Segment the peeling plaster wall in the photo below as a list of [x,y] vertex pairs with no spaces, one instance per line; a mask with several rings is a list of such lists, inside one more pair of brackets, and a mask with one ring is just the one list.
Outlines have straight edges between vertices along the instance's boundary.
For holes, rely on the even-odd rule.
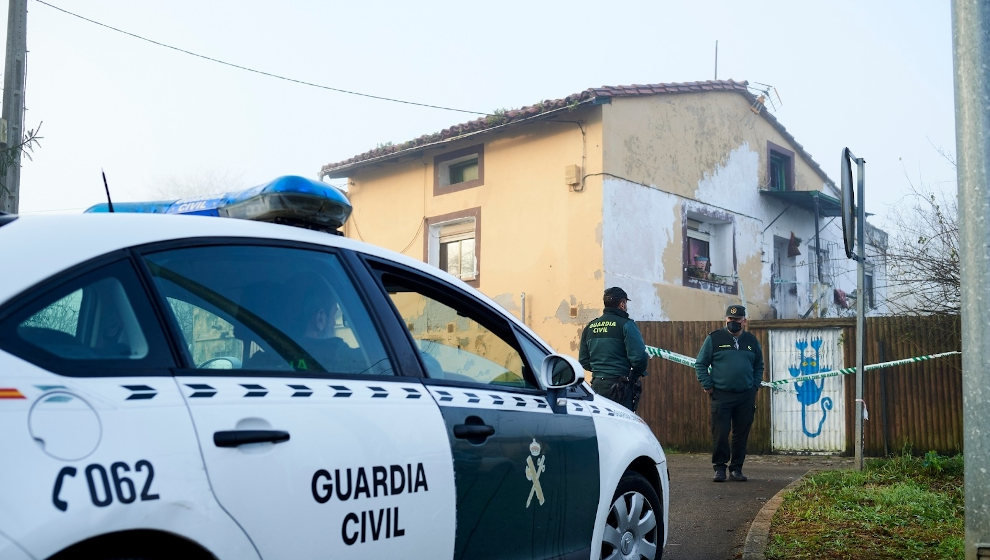
[[[831,293],[825,294],[811,283],[811,267],[815,265],[810,247],[815,234],[813,213],[806,209],[787,205],[759,193],[767,178],[767,141],[794,152],[795,189],[839,194],[776,128],[751,109],[744,97],[726,91],[708,93],[614,99],[604,107],[604,167],[608,177],[603,187],[604,223],[602,237],[606,285],[621,285],[633,299],[630,314],[637,320],[673,320],[716,319],[723,316],[726,305],[743,301],[749,308],[751,317],[770,318],[779,315],[772,285],[775,238],[789,239],[792,232],[801,239],[794,275],[795,298],[791,317],[799,316],[811,308],[815,294],[831,302]],[[734,259],[738,290],[736,295],[686,286],[684,279],[684,219],[689,211],[731,222],[733,246],[719,259]],[[841,246],[841,223],[823,216],[820,223],[823,246]],[[845,268],[834,252],[830,254],[838,283],[845,282]]]
[[626,290],[631,300],[630,315],[635,320],[651,321],[670,320],[663,309],[663,303],[655,286],[665,278],[664,250],[675,241],[673,228],[675,215],[679,202],[677,197],[660,191],[617,179],[607,179],[603,186],[603,228],[602,237],[605,286],[618,286]]
[[695,201],[685,202],[686,206],[693,210],[705,210],[711,213],[730,212],[733,226],[735,270],[738,277],[738,294],[719,297],[714,301],[709,297],[705,297],[706,303],[700,311],[714,319],[724,315],[725,305],[737,302],[748,306],[751,316],[759,317],[763,307],[770,298],[769,287],[770,270],[764,264],[765,245],[763,241],[762,231],[766,222],[764,218],[765,208],[758,191],[759,171],[759,153],[751,148],[750,142],[745,142],[729,151],[724,161],[704,173],[695,190]]
[[[633,301],[629,312],[634,319],[648,321],[687,320],[717,317],[724,312],[725,302],[735,298],[682,286],[684,236],[681,231],[682,217],[686,209],[704,209],[733,218],[736,238],[735,255],[743,297],[749,287],[761,299],[769,299],[769,293],[762,297],[758,288],[764,281],[761,245],[738,240],[758,240],[763,223],[745,212],[760,213],[759,200],[755,185],[757,156],[744,145],[731,152],[724,163],[699,180],[697,201],[661,190],[618,179],[605,180],[603,248],[607,285],[618,285],[626,289]],[[736,211],[723,207],[727,192],[733,195],[730,202]]]

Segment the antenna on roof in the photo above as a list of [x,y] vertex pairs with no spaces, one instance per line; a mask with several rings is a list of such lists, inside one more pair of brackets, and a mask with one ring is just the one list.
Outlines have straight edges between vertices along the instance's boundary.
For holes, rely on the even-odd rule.
[[716,40],[715,43],[715,65],[714,80],[718,80],[717,74],[718,58],[718,40]]
[[[783,105],[775,87],[771,85],[757,82],[752,83],[763,87],[748,86],[748,89],[755,94],[759,94],[754,105],[750,108],[757,113],[769,102],[773,110],[777,111],[777,104]],[[774,97],[776,97],[776,105],[774,102]]]
[[101,172],[105,188],[107,198],[108,202],[108,212],[114,212],[112,201],[110,195],[107,181],[105,173],[101,168]]

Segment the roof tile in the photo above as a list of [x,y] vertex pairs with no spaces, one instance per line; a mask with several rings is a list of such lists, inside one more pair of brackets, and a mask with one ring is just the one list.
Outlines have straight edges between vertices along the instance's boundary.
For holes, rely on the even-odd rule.
[[[427,134],[403,143],[380,147],[338,162],[324,165],[321,170],[320,177],[344,173],[361,164],[398,157],[402,153],[416,150],[471,134],[478,133],[537,118],[600,98],[621,97],[716,91],[730,91],[742,94],[755,104],[758,98],[750,92],[748,81],[735,81],[730,79],[694,82],[612,86],[603,86],[578,92],[561,99],[545,100],[533,105],[507,111],[497,115],[490,115],[446,128],[437,133]],[[769,111],[759,111],[773,126],[779,130],[826,180],[831,181],[821,168]]]

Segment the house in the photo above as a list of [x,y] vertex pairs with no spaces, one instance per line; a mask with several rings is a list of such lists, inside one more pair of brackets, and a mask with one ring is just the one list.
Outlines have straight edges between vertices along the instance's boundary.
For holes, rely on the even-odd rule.
[[[621,285],[631,296],[630,315],[638,321],[720,319],[727,304],[743,302],[754,319],[844,316],[855,312],[856,263],[845,256],[840,215],[840,193],[834,182],[768,110],[745,81],[711,81],[593,88],[565,97],[491,115],[396,145],[388,145],[321,168],[321,178],[345,178],[354,210],[343,234],[399,251],[435,265],[473,285],[525,321],[559,350],[575,353],[582,327],[601,312],[603,288]],[[871,307],[884,273],[881,264],[868,264],[866,290]],[[871,230],[870,240],[886,239],[879,230]]]

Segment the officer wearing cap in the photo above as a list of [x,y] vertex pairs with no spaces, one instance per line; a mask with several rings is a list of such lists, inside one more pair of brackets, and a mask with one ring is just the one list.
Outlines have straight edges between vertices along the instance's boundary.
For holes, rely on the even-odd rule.
[[622,288],[612,287],[605,290],[603,298],[604,308],[602,316],[590,322],[582,332],[580,344],[579,359],[581,365],[593,374],[592,387],[595,392],[612,399],[635,412],[641,391],[639,378],[645,375],[649,357],[641,334],[634,321],[630,319],[627,310],[629,298]]
[[734,481],[744,481],[748,478],[741,472],[745,458],[748,438],[755,414],[755,398],[763,377],[764,363],[761,347],[755,336],[746,331],[746,308],[741,305],[730,305],[726,311],[726,327],[712,332],[706,338],[696,360],[696,375],[703,389],[710,397],[710,416],[713,441],[713,454],[714,482],[725,482],[727,466],[729,471],[729,478]]

